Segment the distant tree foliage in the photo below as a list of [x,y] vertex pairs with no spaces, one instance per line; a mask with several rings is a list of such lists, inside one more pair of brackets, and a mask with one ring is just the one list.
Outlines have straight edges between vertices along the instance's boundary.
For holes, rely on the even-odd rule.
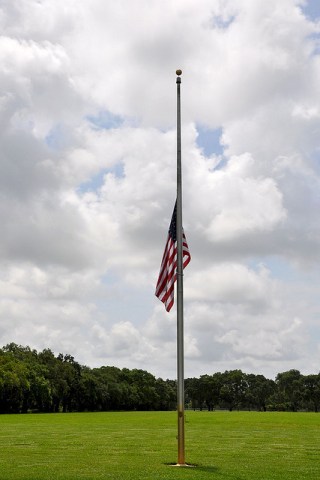
[[131,370],[105,366],[93,369],[81,365],[70,355],[57,354],[57,356],[49,349],[38,352],[29,348],[11,343],[0,349],[0,413],[53,412],[90,411],[129,410],[170,410],[175,408],[176,396],[175,381],[158,379],[146,371],[137,369]]
[[[138,369],[121,369],[111,366],[104,366],[92,369],[81,365],[70,355],[65,355],[60,353],[56,356],[50,349],[45,349],[41,352],[12,343],[0,348],[0,413],[54,412],[132,410],[174,410],[176,406],[176,381],[157,378],[146,371]],[[303,375],[297,370],[291,370],[277,374],[275,381],[266,378],[262,375],[246,374],[239,370],[232,370],[185,380],[185,399],[187,408],[212,410],[220,408],[229,410],[242,409],[266,411],[271,410],[294,411],[303,410],[319,412],[320,404],[320,374]]]

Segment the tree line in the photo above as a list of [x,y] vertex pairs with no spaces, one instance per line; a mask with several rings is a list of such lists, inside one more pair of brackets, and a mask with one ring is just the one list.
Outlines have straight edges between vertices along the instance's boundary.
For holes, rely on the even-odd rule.
[[[11,342],[0,350],[0,413],[54,412],[132,410],[174,410],[176,406],[176,381],[157,378],[145,370],[121,368],[111,366],[104,366],[97,368],[91,368],[79,364],[71,355],[55,354],[48,348],[40,352]],[[186,408],[215,410],[219,408],[232,410],[237,409],[298,411],[299,410],[318,411],[320,403],[320,374],[310,375],[302,375],[297,369],[279,373],[274,380],[267,379],[263,375],[247,374],[238,369],[185,380],[185,394]]]

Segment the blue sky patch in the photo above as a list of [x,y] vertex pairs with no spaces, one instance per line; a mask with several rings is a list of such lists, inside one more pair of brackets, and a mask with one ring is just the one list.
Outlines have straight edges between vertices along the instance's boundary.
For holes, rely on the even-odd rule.
[[89,180],[83,183],[79,186],[79,191],[82,193],[95,191],[99,190],[102,186],[104,182],[104,178],[105,174],[110,170],[107,169],[102,169],[95,175]]
[[87,116],[87,120],[90,122],[93,127],[100,130],[101,129],[109,129],[116,128],[122,125],[123,121],[123,119],[121,116],[115,115],[108,111],[101,111],[96,115],[91,115]]
[[197,138],[197,144],[203,151],[204,155],[208,157],[212,155],[223,155],[223,147],[220,142],[220,140],[222,133],[222,128],[212,129],[208,129],[197,124],[198,137]]
[[314,21],[320,18],[320,1],[318,0],[308,0],[308,1],[305,6],[301,6],[301,9],[305,16]]
[[222,29],[226,29],[232,24],[235,19],[235,16],[231,16],[224,18],[224,17],[220,15],[215,15],[217,16],[213,16],[212,20],[212,24],[215,28]]
[[125,176],[124,171],[124,167],[123,163],[119,163],[110,168],[102,169],[88,180],[80,185],[78,190],[82,193],[91,192],[96,192],[102,187],[104,182],[104,178],[106,174],[110,173],[118,178],[122,178]]
[[320,53],[320,33],[313,32],[309,37],[314,43],[314,47],[313,52],[314,55],[319,55]]
[[45,141],[49,148],[53,149],[54,150],[59,150],[63,149],[66,145],[66,136],[64,127],[60,124],[57,124],[51,129],[45,138]]

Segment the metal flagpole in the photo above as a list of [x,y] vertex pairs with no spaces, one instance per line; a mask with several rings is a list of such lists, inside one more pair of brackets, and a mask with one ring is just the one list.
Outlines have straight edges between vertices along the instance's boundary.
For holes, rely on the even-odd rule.
[[185,465],[185,437],[184,390],[184,348],[183,303],[183,254],[182,209],[182,179],[181,156],[181,111],[180,98],[181,70],[176,71],[177,77],[176,81],[177,87],[177,214],[176,223],[177,245],[177,400],[178,422],[178,465]]

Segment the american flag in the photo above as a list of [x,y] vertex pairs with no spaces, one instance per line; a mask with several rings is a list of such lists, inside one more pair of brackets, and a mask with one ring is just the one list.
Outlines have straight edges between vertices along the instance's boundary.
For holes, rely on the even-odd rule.
[[[166,311],[170,311],[174,303],[174,283],[177,277],[177,251],[176,218],[176,203],[175,205],[170,225],[166,244],[160,269],[159,277],[157,283],[155,295],[165,304]],[[183,245],[182,249],[183,261],[183,269],[187,266],[190,261],[191,257],[185,235],[183,231]]]

